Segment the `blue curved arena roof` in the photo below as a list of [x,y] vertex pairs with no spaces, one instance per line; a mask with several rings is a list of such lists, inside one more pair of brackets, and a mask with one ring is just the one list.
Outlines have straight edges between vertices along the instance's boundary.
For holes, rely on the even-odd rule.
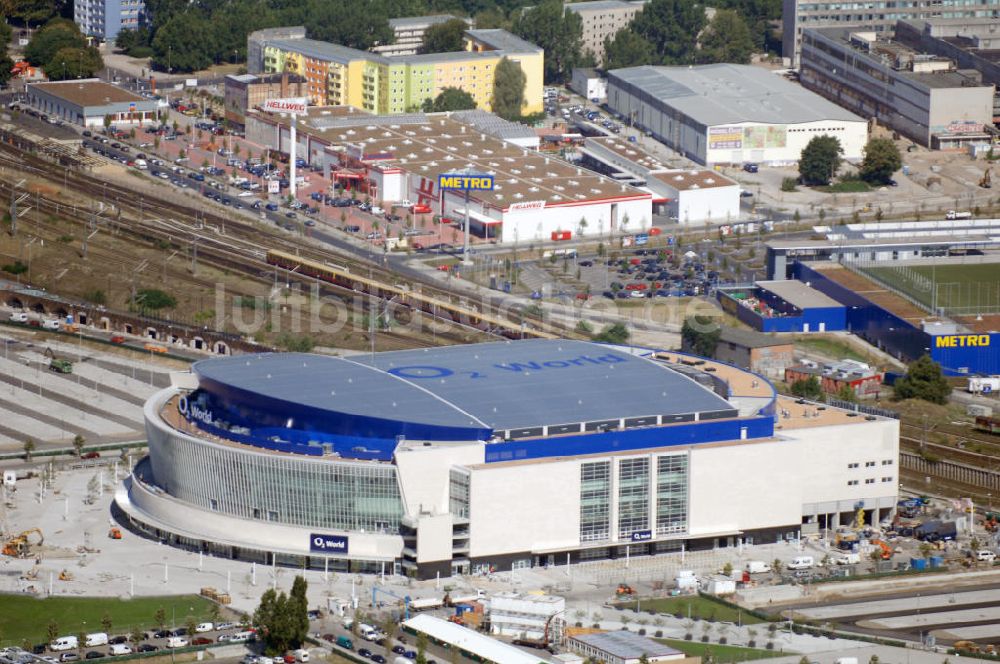
[[352,435],[387,436],[394,431],[410,438],[468,439],[473,431],[480,437],[487,431],[541,432],[537,428],[564,424],[662,416],[664,422],[736,416],[734,407],[711,390],[653,360],[604,345],[580,341],[535,339],[338,357],[293,353],[245,355],[199,361],[193,367],[202,389],[229,402],[278,412],[286,408],[290,417],[305,410],[352,422]]

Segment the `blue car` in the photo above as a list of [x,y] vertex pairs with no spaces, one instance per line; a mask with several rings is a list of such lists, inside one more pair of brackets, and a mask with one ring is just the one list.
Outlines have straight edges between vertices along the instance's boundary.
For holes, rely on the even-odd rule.
[[279,208],[278,204],[272,203],[267,203],[264,207],[269,211],[277,211]]

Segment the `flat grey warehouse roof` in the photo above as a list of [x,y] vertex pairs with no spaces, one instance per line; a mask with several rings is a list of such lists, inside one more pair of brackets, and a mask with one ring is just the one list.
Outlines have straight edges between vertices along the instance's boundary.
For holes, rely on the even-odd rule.
[[845,306],[825,294],[799,281],[793,280],[779,280],[775,281],[757,281],[758,286],[780,297],[787,302],[801,309],[814,308],[842,307]]
[[827,120],[857,122],[866,122],[862,118],[811,92],[764,69],[747,65],[721,63],[691,67],[668,67],[642,66],[608,71],[609,87],[621,80],[626,86],[634,86],[648,99],[678,110],[706,126],[745,122],[756,122],[772,124],[794,124]]
[[272,400],[306,405],[336,413],[360,414],[406,422],[458,427],[485,426],[497,431],[595,420],[710,412],[720,416],[735,416],[733,406],[707,388],[653,360],[633,355],[605,345],[579,341],[537,339],[378,353],[342,358],[295,353],[247,355],[199,361],[193,367],[200,379],[207,379]]

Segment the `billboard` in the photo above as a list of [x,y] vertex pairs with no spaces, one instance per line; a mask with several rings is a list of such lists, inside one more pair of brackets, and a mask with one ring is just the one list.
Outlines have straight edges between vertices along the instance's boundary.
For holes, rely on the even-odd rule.
[[438,187],[442,190],[475,191],[492,191],[494,187],[494,179],[492,175],[479,173],[445,173],[438,176]]
[[632,542],[640,542],[649,541],[653,539],[652,532],[651,530],[642,530],[631,533],[630,538]]
[[749,149],[785,148],[787,141],[787,129],[785,125],[767,125],[763,126],[744,127],[743,132],[743,147]]
[[741,149],[743,145],[743,129],[738,126],[709,127],[708,147],[713,150],[720,149]]
[[315,534],[310,534],[310,552],[348,554],[348,537],[337,535]]
[[278,113],[303,114],[307,113],[308,99],[303,96],[298,98],[268,99],[263,103],[262,108],[265,112]]

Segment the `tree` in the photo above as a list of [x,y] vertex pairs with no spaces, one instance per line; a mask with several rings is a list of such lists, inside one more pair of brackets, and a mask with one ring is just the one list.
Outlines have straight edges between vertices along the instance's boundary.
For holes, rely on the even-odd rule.
[[580,63],[582,56],[582,40],[583,28],[582,19],[578,13],[566,11],[562,0],[544,0],[535,6],[523,12],[515,22],[512,31],[518,36],[544,49],[544,79],[546,83],[569,81],[573,68]]
[[55,641],[59,636],[59,627],[58,623],[55,619],[51,619],[48,623],[46,633],[48,642],[51,643]]
[[524,93],[526,82],[526,76],[518,64],[505,57],[497,65],[495,73],[492,106],[493,112],[504,119],[513,120],[520,118],[522,109],[525,103]]
[[468,28],[467,23],[459,17],[429,26],[424,33],[423,42],[419,50],[421,54],[434,53],[444,53],[460,51],[464,50],[464,33]]
[[808,378],[795,380],[790,386],[789,390],[791,394],[795,396],[812,400],[816,400],[820,398],[822,394],[821,386],[816,376],[809,376]]
[[615,344],[622,344],[627,343],[630,336],[628,329],[623,323],[615,323],[607,326],[599,333],[594,336],[594,341]]
[[153,54],[152,64],[156,69],[183,72],[190,72],[204,69],[214,63],[216,33],[211,22],[199,14],[192,12],[185,12],[171,18],[157,30],[152,42]]
[[80,48],[76,47],[65,47],[58,50],[43,67],[50,80],[67,80],[85,78],[91,78],[104,67],[103,60],[98,50],[93,47]]
[[112,632],[113,622],[110,613],[106,612],[101,616],[101,625],[103,632],[109,634]]
[[5,84],[12,76],[11,71],[14,65],[13,60],[7,55],[7,48],[12,36],[12,29],[5,23],[0,21],[0,85]]
[[700,49],[697,56],[697,60],[702,63],[712,63],[723,62],[747,64],[755,49],[754,43],[746,23],[737,11],[726,9],[719,9],[700,37]]
[[[87,41],[80,31],[76,24],[65,19],[52,19],[34,35],[24,50],[25,59],[34,66],[43,67],[48,66],[53,57],[62,48],[83,49],[87,48]],[[51,77],[51,72],[45,72]]]
[[829,184],[839,167],[843,150],[839,140],[835,137],[824,134],[812,138],[802,151],[799,164],[800,180],[807,186]]
[[477,103],[470,93],[455,87],[446,87],[432,100],[429,98],[424,101],[422,110],[425,112],[446,112],[464,110],[471,110],[477,108]]
[[25,455],[26,460],[30,462],[32,454],[36,448],[36,444],[30,437],[24,441],[23,448]]
[[654,53],[658,54],[659,64],[687,64],[695,61],[697,39],[706,23],[705,13],[702,5],[686,0],[650,0],[636,16],[632,24],[632,29],[652,45]]
[[302,645],[308,635],[309,622],[308,615],[307,583],[303,576],[297,575],[294,579],[288,602],[290,629],[289,639],[293,647],[298,647]]
[[133,644],[139,644],[145,637],[145,635],[139,624],[134,624],[131,629],[130,634],[130,639]]
[[721,327],[718,322],[710,318],[702,316],[695,316],[684,320],[681,331],[681,336],[683,343],[683,347],[700,356],[707,357],[713,357],[721,335]]
[[606,70],[651,64],[657,62],[657,57],[650,42],[643,37],[627,27],[620,30],[612,37],[606,38],[604,42],[605,51],[604,66]]
[[853,402],[857,402],[857,396],[853,388],[848,383],[844,383],[838,390],[836,394],[836,398],[843,401]]
[[77,434],[74,438],[72,443],[75,453],[79,458],[82,454],[82,450],[85,444],[86,440],[81,434]]
[[895,398],[900,400],[912,398],[919,399],[938,404],[945,404],[951,392],[951,388],[942,374],[940,365],[932,360],[929,355],[925,354],[910,364],[904,377],[897,379],[894,388]]
[[188,613],[185,620],[185,627],[189,636],[189,638],[193,638],[196,631],[197,626],[197,622],[194,616]]
[[859,174],[863,180],[873,184],[887,184],[893,173],[902,168],[902,159],[897,146],[892,140],[884,138],[871,138],[864,148],[864,158],[859,169]]
[[417,655],[415,660],[415,664],[427,664],[426,652],[428,644],[428,637],[423,631],[417,634],[416,649]]
[[159,607],[154,613],[153,618],[153,622],[159,631],[163,629],[166,623],[166,613],[165,608]]

